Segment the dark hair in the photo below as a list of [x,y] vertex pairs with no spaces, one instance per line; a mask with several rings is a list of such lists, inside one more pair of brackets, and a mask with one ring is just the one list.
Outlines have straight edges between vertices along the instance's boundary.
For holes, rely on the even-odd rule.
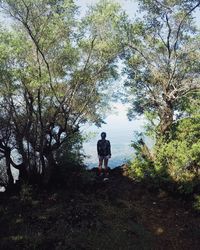
[[100,134],[102,135],[100,136],[105,138],[106,137],[106,133],[104,132],[103,132]]

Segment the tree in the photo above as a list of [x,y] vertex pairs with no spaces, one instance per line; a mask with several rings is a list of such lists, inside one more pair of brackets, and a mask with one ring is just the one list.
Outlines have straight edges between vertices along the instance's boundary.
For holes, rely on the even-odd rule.
[[149,122],[146,130],[155,136],[155,146],[149,151],[142,139],[132,145],[136,151],[136,157],[130,165],[131,173],[141,179],[150,180],[151,184],[159,185],[167,187],[172,190],[176,187],[178,192],[188,193],[192,193],[199,184],[199,174],[200,164],[199,157],[200,153],[199,148],[200,143],[199,136],[199,122],[200,108],[199,110],[200,84],[199,63],[200,55],[199,46],[200,42],[199,31],[195,25],[193,16],[194,12],[200,5],[200,1],[166,0],[168,1],[140,1],[140,9],[143,13],[143,17],[130,24],[125,27],[126,33],[126,37],[123,41],[126,46],[125,54],[126,70],[128,77],[127,84],[130,95],[128,97],[132,104],[129,114],[130,118],[136,115],[145,115]]
[[[1,92],[0,104],[5,116],[5,120],[9,120],[8,127],[11,134],[7,144],[10,150],[15,149],[21,157],[21,164],[16,164],[9,155],[9,164],[20,170],[20,175],[27,179],[31,173],[36,173],[44,177],[47,182],[56,164],[55,157],[57,151],[70,136],[78,131],[81,124],[89,121],[100,125],[104,114],[100,111],[105,109],[108,103],[106,98],[108,94],[105,90],[117,76],[115,62],[120,48],[115,41],[116,35],[112,27],[120,17],[120,9],[118,5],[105,1],[90,9],[87,15],[81,20],[77,18],[78,9],[72,0],[53,1],[49,0],[39,1],[7,0],[1,2],[1,7],[8,16],[12,17],[13,22],[11,31],[1,29],[1,50],[3,54],[1,58],[1,72],[0,76]],[[0,130],[4,130],[2,124]]]
[[178,119],[187,115],[182,104],[193,97],[200,90],[199,57],[200,59],[199,46],[200,42],[198,32],[194,24],[193,13],[200,5],[199,1],[146,1],[140,1],[140,9],[144,14],[142,18],[138,18],[134,23],[130,24],[126,27],[126,39],[124,42],[129,49],[126,53],[126,68],[125,70],[128,75],[128,80],[126,84],[129,88],[132,99],[132,107],[129,113],[130,118],[136,114],[145,114],[152,124],[151,129],[152,127],[158,138],[162,136],[169,140],[169,132],[173,123]]

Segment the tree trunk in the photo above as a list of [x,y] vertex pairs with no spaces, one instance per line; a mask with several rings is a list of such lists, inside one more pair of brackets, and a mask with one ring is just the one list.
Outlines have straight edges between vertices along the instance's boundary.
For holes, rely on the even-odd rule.
[[27,181],[28,179],[28,170],[29,170],[28,168],[30,159],[28,159],[27,155],[25,149],[24,151],[23,138],[21,136],[17,135],[16,138],[17,136],[17,140],[18,150],[19,152],[22,156],[22,162],[23,160],[22,164],[17,165],[19,166],[14,166],[15,168],[19,170],[19,179],[20,183],[22,181]]
[[27,169],[24,164],[25,163],[22,163],[18,165],[14,164],[12,164],[13,167],[19,171],[19,182],[27,181],[28,179],[28,173]]
[[6,161],[6,168],[8,179],[8,184],[9,186],[13,186],[14,182],[14,180],[11,170],[11,164],[10,153],[10,149],[9,147],[6,151],[5,155]]
[[54,157],[52,152],[51,151],[47,153],[46,152],[45,156],[47,160],[47,164],[44,175],[44,183],[47,184],[50,182],[54,168],[56,165]]
[[158,126],[158,137],[162,136],[163,137],[166,139],[170,138],[169,137],[169,134],[171,127],[173,123],[173,118],[174,112],[171,103],[166,103],[166,105],[163,109],[160,115],[160,122]]

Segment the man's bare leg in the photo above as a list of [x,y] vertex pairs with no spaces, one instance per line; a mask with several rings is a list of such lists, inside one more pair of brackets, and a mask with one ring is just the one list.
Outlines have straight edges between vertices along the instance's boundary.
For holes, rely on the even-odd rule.
[[110,160],[106,158],[105,157],[104,162],[105,172],[107,176],[108,174],[108,160]]
[[102,172],[102,169],[103,159],[99,159],[98,173],[100,176]]

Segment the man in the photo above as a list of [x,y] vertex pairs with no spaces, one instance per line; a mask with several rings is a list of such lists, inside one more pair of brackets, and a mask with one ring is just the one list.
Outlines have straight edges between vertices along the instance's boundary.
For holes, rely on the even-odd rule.
[[106,177],[107,176],[109,175],[108,170],[108,161],[110,157],[111,159],[111,148],[110,141],[108,140],[106,140],[106,134],[107,133],[103,132],[101,134],[101,140],[98,140],[97,145],[97,151],[99,160],[99,164],[98,168],[100,177],[102,174],[102,166],[104,162],[104,164]]

